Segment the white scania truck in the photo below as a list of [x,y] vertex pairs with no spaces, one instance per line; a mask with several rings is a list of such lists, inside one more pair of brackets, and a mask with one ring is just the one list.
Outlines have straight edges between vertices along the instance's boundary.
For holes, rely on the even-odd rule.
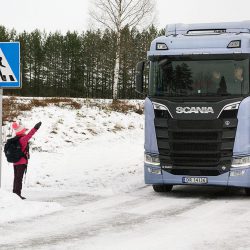
[[[250,99],[249,95],[250,27],[250,20],[241,22],[233,22],[202,24],[179,24],[167,25],[166,34],[153,40],[148,54],[149,72],[149,82],[145,106],[145,160],[144,164],[145,176],[145,183],[153,185],[153,189],[157,192],[171,191],[174,185],[214,185],[244,187],[246,194],[250,195]],[[136,73],[136,88],[137,92],[143,93],[143,75],[146,62],[138,62]]]

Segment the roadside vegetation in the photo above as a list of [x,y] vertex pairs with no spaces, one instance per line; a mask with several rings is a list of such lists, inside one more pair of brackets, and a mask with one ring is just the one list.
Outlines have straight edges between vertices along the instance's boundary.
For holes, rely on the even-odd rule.
[[89,106],[93,106],[97,107],[102,110],[109,111],[114,111],[124,113],[134,112],[139,114],[143,114],[143,105],[135,101],[119,100],[114,101],[110,100],[92,99],[70,98],[59,97],[47,98],[32,98],[10,97],[3,97],[3,123],[15,121],[17,117],[21,115],[25,112],[30,111],[35,107],[46,107],[52,105],[59,107],[77,110],[81,109],[83,105]]

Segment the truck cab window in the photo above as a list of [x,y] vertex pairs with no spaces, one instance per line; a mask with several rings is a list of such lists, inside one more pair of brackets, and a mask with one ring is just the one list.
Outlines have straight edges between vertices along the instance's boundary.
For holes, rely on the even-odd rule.
[[162,60],[151,62],[150,69],[150,84],[149,91],[151,96],[189,96],[200,95],[204,96],[231,95],[244,95],[249,93],[249,58],[238,61],[234,60],[166,60],[162,64]]

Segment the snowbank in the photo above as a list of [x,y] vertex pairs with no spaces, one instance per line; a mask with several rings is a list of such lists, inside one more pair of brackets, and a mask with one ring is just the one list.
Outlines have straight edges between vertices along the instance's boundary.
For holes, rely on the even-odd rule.
[[9,222],[26,219],[30,217],[43,215],[61,210],[62,208],[59,204],[55,203],[41,202],[36,202],[32,201],[22,200],[16,195],[12,193],[4,191],[5,190],[0,190],[0,223]]
[[[144,185],[143,178],[143,130],[144,116],[133,112],[121,113],[104,109],[99,105],[101,101],[96,100],[89,102],[83,99],[78,99],[82,104],[81,109],[74,109],[68,106],[62,107],[51,105],[47,107],[35,107],[30,111],[25,112],[16,119],[26,127],[30,129],[38,122],[42,120],[42,126],[31,140],[30,145],[31,156],[28,167],[27,175],[22,194],[28,199],[23,201],[11,193],[13,180],[13,167],[6,160],[3,155],[2,187],[5,191],[1,190],[1,215],[0,222],[15,220],[43,214],[53,212],[61,209],[59,205],[46,202],[40,202],[39,197],[33,196],[34,190],[41,190],[45,195],[51,192],[69,192],[92,193],[99,195],[110,195],[131,190]],[[11,128],[11,122],[4,127],[5,134],[4,139],[13,136],[13,132]],[[21,98],[20,102],[27,102],[28,98]],[[131,101],[131,103],[136,105],[136,101]],[[35,200],[38,202],[32,202],[29,200]]]

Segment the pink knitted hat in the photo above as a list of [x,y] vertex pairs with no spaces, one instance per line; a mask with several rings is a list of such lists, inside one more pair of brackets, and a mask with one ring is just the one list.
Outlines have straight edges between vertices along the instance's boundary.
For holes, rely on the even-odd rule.
[[16,135],[19,135],[24,134],[27,129],[21,125],[15,122],[13,122],[12,125],[13,130],[15,131]]

